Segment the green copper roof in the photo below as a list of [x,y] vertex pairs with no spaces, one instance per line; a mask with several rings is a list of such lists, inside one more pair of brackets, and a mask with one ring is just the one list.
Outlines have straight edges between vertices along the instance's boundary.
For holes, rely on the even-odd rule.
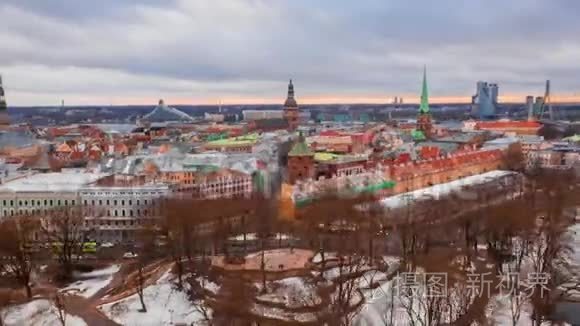
[[208,145],[221,146],[225,146],[232,145],[230,146],[245,145],[250,145],[255,144],[258,140],[258,134],[254,133],[250,134],[248,134],[236,137],[226,138],[219,139],[211,141],[208,142]]
[[393,188],[395,186],[395,182],[391,181],[384,181],[382,182],[362,187],[358,187],[353,190],[358,193],[363,192],[369,192],[373,193],[380,190],[385,189]]
[[[375,184],[368,185],[366,186],[356,187],[352,189],[343,189],[340,193],[347,195],[350,193],[360,194],[361,193],[374,193],[381,190],[386,189],[391,189],[397,184],[392,181],[382,181]],[[295,207],[300,208],[304,207],[314,202],[317,199],[315,195],[314,197],[302,197],[295,200]]]
[[430,112],[429,105],[428,90],[426,72],[426,68],[425,66],[424,71],[422,86],[422,89],[420,102],[419,113],[421,114],[425,114]]
[[580,142],[580,134],[575,134],[575,135],[568,137],[567,137],[563,139],[564,141],[575,142]]
[[304,138],[302,133],[300,133],[299,136],[298,141],[294,144],[292,148],[288,154],[290,156],[313,156],[315,153],[311,151],[306,142]]
[[411,137],[412,135],[413,140],[417,141],[424,140],[426,139],[425,134],[420,130],[416,130],[416,129],[411,132]]
[[317,161],[332,161],[342,156],[337,154],[325,152],[316,152],[314,156],[314,159]]

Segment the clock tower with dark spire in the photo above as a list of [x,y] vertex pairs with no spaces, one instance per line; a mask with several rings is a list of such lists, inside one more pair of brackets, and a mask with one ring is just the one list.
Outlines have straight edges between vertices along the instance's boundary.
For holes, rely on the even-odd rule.
[[284,119],[287,121],[289,130],[293,131],[297,129],[299,122],[299,110],[298,105],[295,99],[294,88],[291,78],[288,87],[288,94],[284,104]]
[[10,124],[5,97],[5,94],[2,82],[2,77],[0,74],[0,130],[5,129],[7,129]]

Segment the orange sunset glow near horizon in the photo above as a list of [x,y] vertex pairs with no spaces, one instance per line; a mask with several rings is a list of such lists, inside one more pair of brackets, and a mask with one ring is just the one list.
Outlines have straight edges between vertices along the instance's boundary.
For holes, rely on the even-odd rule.
[[[161,97],[169,105],[219,105],[220,103],[225,106],[230,105],[282,105],[283,99],[270,97],[231,97],[215,98],[165,97],[161,96],[159,97],[111,98],[110,105],[155,105]],[[395,96],[367,96],[363,97],[349,96],[337,96],[327,95],[325,96],[312,96],[296,97],[300,105],[348,104],[391,104]],[[471,96],[434,96],[429,98],[430,104],[471,104]],[[580,95],[552,95],[552,103],[558,104],[580,103]],[[516,95],[505,95],[499,97],[500,103],[525,103],[526,94],[520,94]],[[400,95],[399,98],[403,98],[405,104],[419,104],[419,96],[408,96]],[[92,99],[86,99],[88,104]]]

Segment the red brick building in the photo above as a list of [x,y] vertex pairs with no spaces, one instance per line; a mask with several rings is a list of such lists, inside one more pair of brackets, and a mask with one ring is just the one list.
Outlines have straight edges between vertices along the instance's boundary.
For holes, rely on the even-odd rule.
[[302,134],[300,134],[298,141],[294,145],[288,154],[288,183],[294,184],[299,180],[313,179],[315,176],[315,169],[314,152],[311,151],[306,143]]

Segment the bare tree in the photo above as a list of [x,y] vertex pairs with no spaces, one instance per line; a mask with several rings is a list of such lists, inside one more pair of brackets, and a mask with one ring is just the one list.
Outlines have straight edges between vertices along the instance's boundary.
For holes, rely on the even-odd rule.
[[67,278],[72,274],[74,263],[78,258],[82,252],[82,246],[87,236],[87,231],[85,227],[85,221],[82,207],[78,206],[72,207],[61,207],[51,210],[42,218],[41,225],[42,234],[53,248],[61,267],[62,277]]
[[31,279],[31,274],[37,261],[37,257],[34,253],[34,241],[33,237],[39,228],[39,223],[38,219],[28,216],[17,216],[17,217],[6,219],[0,223],[0,255],[3,261],[0,270],[15,278],[20,285],[24,287],[28,298],[32,298]]
[[65,300],[63,297],[63,295],[57,292],[54,296],[52,300],[55,307],[58,320],[61,325],[62,326],[66,326],[66,317],[65,304]]
[[150,219],[144,222],[138,231],[136,244],[137,266],[137,282],[136,287],[141,305],[140,312],[148,312],[144,298],[145,283],[146,281],[145,269],[150,262],[157,256],[157,250],[156,241],[158,238],[161,229],[159,223],[160,221],[156,219]]

